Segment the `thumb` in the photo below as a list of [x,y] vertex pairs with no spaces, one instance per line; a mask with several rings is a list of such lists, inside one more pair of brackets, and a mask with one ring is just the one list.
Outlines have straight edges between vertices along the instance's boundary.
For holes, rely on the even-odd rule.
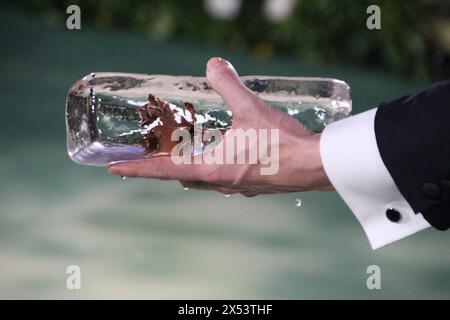
[[240,115],[244,116],[244,112],[250,111],[260,107],[264,102],[242,83],[234,67],[226,60],[216,57],[210,59],[207,64],[207,78],[214,90],[222,97],[233,113],[233,117],[240,116]]

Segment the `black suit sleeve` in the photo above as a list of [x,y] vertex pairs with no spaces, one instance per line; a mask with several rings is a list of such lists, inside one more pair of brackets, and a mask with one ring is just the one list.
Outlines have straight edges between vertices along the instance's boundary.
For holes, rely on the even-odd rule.
[[450,81],[445,81],[433,85],[413,95],[405,96],[383,104],[378,108],[375,119],[375,131],[378,147],[384,163],[400,191],[416,213],[422,213],[424,217],[431,225],[440,230],[447,230],[450,226]]

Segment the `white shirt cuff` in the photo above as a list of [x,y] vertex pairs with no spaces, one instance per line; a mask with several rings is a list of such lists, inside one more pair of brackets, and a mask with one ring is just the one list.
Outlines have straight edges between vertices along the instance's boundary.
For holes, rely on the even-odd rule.
[[[379,152],[375,135],[374,122],[377,109],[373,109],[363,113],[329,124],[323,132],[321,137],[320,146],[321,159],[326,173],[334,187],[352,211],[362,226],[373,249],[379,248],[385,245],[413,234],[430,226],[420,213],[416,214],[401,194],[384,164]],[[386,214],[386,209],[396,209],[400,214],[400,220],[396,222],[390,221]]]

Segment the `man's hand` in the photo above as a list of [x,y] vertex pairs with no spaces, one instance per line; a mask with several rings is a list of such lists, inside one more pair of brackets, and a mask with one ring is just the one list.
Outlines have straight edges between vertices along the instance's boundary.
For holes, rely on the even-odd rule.
[[[276,109],[269,106],[242,83],[232,65],[227,61],[220,58],[211,58],[207,65],[207,77],[213,89],[222,97],[233,113],[232,129],[254,130],[265,129],[269,132],[273,129],[279,129],[279,160],[279,171],[272,175],[262,175],[260,170],[263,166],[260,162],[251,164],[195,164],[194,160],[189,164],[175,164],[170,157],[166,157],[113,163],[108,168],[109,173],[130,177],[141,177],[165,180],[179,180],[186,187],[198,189],[213,189],[226,194],[241,193],[246,196],[254,196],[259,194],[291,192],[314,190],[334,190],[324,171],[321,161],[319,147],[320,133],[316,133],[306,128],[294,118]],[[227,133],[221,143],[226,145],[226,140],[234,137]],[[252,146],[247,146],[246,154]]]

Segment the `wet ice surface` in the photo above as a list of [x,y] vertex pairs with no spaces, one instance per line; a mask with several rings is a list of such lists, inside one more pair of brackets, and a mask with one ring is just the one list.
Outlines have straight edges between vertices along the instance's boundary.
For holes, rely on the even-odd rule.
[[[95,165],[105,165],[113,161],[140,159],[148,157],[141,146],[141,140],[147,131],[161,124],[159,118],[144,128],[139,125],[140,119],[138,110],[148,102],[148,95],[151,94],[168,102],[171,109],[174,113],[174,119],[179,122],[184,118],[188,121],[193,121],[191,114],[186,110],[184,103],[188,102],[194,106],[196,127],[206,129],[228,129],[232,123],[232,113],[217,94],[209,86],[204,78],[110,73],[101,73],[93,75],[89,75],[75,84],[70,90],[67,101],[66,117],[68,150],[72,159],[80,164]],[[245,84],[269,104],[292,116],[309,128],[316,131],[322,131],[327,124],[348,115],[351,110],[351,99],[348,85],[341,81],[323,78],[293,78],[254,76],[242,77]],[[206,145],[200,146],[199,150],[194,149],[193,154],[201,153]]]

